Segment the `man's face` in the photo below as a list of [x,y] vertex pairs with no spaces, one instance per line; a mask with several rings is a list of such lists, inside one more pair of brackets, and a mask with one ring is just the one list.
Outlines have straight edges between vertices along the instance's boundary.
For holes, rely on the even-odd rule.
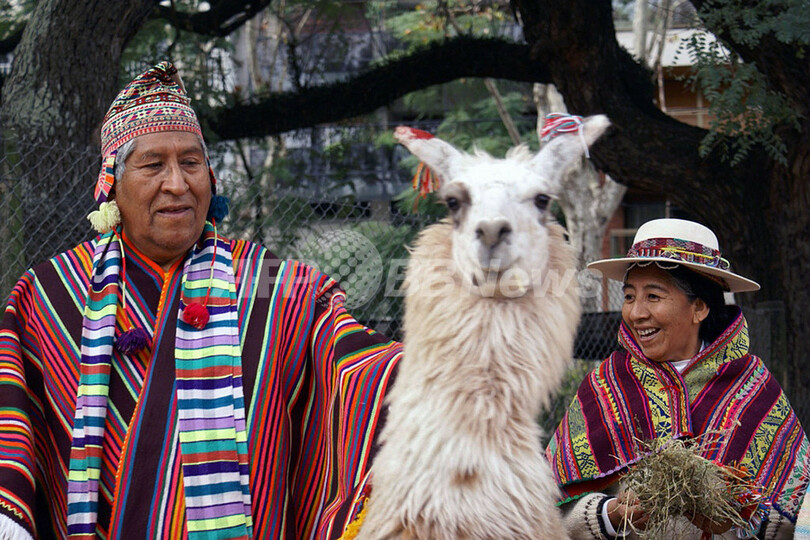
[[211,182],[202,146],[197,136],[191,132],[173,131],[142,135],[137,138],[133,149],[126,161],[126,168],[122,176],[115,184],[115,198],[121,214],[123,229],[136,248],[165,269],[169,268],[184,256],[201,235],[211,199]]

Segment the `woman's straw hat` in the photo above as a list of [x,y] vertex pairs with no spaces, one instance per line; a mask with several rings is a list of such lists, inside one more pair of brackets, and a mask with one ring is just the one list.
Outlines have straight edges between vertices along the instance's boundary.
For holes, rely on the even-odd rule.
[[653,220],[643,224],[638,230],[634,238],[633,244],[624,258],[598,260],[588,264],[588,268],[601,272],[606,277],[623,282],[626,272],[632,264],[644,265],[654,262],[661,266],[676,263],[721,282],[728,292],[745,292],[759,290],[760,286],[755,282],[731,272],[729,262],[722,257],[715,234],[708,228],[698,223],[681,219],[666,218]]

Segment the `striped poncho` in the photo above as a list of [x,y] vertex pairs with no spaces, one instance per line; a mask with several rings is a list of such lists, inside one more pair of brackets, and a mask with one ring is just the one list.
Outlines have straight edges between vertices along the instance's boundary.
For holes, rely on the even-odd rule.
[[[244,406],[253,537],[272,539],[337,538],[355,515],[374,450],[373,443],[382,412],[382,397],[394,371],[401,347],[357,323],[343,308],[344,295],[333,280],[300,263],[279,260],[262,247],[243,241],[221,242],[232,257]],[[28,271],[15,286],[0,324],[0,514],[40,538],[67,537],[68,473],[80,375],[82,328],[96,238]],[[179,416],[176,341],[183,272],[182,262],[166,272],[138,252],[125,239],[128,319],[153,337],[153,346],[131,356],[113,353],[98,486],[97,536],[101,538],[195,538],[195,530],[189,531],[178,431]]]
[[760,518],[768,513],[768,505],[794,523],[807,488],[809,468],[808,441],[796,416],[780,387],[759,358],[749,353],[748,333],[744,317],[739,313],[726,331],[698,354],[681,373],[668,363],[655,363],[645,357],[623,323],[618,338],[625,350],[614,353],[597,367],[582,383],[575,398],[547,447],[547,454],[566,503],[592,492],[600,492],[616,482],[629,466],[643,457],[638,441],[666,438],[689,438],[705,433],[728,433],[715,445],[707,445],[705,458],[744,467],[755,484],[761,486],[766,502],[760,509]]

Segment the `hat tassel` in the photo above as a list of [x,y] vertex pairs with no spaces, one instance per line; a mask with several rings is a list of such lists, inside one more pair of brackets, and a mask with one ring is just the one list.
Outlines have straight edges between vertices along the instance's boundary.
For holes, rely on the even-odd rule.
[[[129,314],[126,308],[126,288],[127,284],[126,269],[126,256],[125,256],[123,244],[121,248],[122,272],[122,310],[124,314],[124,318],[131,328],[126,331],[121,333],[115,340],[115,346],[118,351],[126,355],[133,355],[138,353],[143,350],[151,344],[151,337],[147,331],[143,328],[135,327]],[[116,237],[118,237],[118,230],[116,225],[113,230]],[[119,243],[122,243],[119,237]]]
[[209,319],[209,313],[206,306],[197,302],[193,302],[186,306],[183,312],[182,317],[183,321],[192,326],[200,330],[205,327]]
[[150,335],[142,328],[133,328],[119,335],[116,341],[116,347],[122,354],[129,355],[139,352],[148,346],[150,342]]

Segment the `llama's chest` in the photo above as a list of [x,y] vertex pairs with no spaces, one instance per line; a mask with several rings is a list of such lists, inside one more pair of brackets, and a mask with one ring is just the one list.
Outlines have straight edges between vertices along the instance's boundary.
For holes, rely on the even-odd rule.
[[495,459],[503,453],[527,452],[535,453],[540,451],[540,430],[536,423],[538,406],[524,386],[526,381],[516,384],[485,370],[462,369],[446,376],[424,377],[423,373],[401,373],[389,397],[390,408],[386,422],[386,444],[413,448],[414,453],[430,452],[433,459],[456,460],[451,454],[445,455],[445,449],[465,448],[475,445],[482,454],[492,453],[485,460]]

